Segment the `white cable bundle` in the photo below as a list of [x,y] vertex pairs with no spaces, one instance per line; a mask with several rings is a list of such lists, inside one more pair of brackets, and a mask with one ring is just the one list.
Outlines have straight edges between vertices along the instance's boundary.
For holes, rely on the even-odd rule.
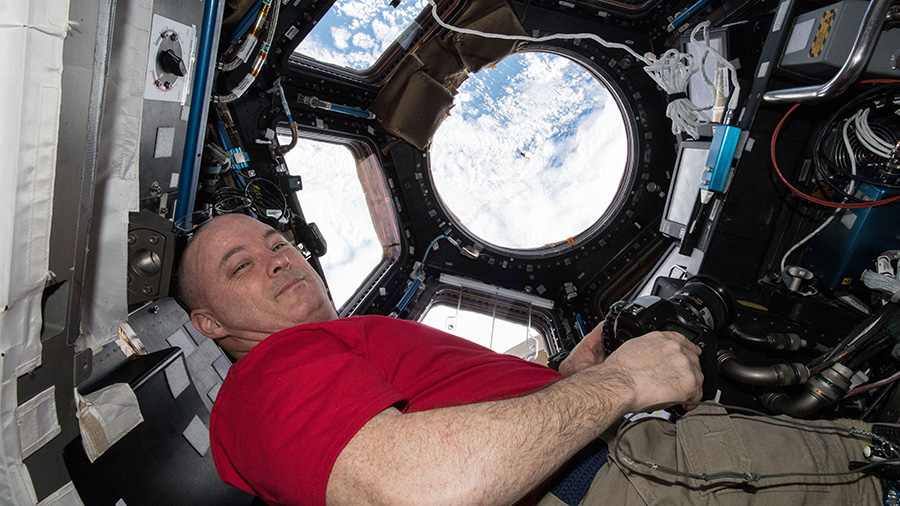
[[868,120],[871,109],[867,108],[863,110],[860,110],[850,118],[854,121],[855,132],[856,136],[865,148],[878,156],[885,158],[890,158],[895,145],[880,137],[872,130]]
[[[708,44],[710,21],[704,21],[696,26],[691,32],[690,39],[693,44],[705,50],[700,67],[701,74],[715,96],[725,96],[727,92],[723,81],[719,87],[713,83],[705,73],[704,66],[707,57],[711,55],[716,59],[718,69],[723,69],[730,74],[733,92],[727,106],[726,121],[737,108],[740,92],[740,88],[735,67],[719,53]],[[702,34],[702,38],[697,37]]]
[[672,120],[672,134],[686,133],[695,139],[699,137],[699,126],[710,122],[708,116],[701,111],[705,109],[697,106],[687,98],[685,92],[692,75],[699,70],[692,55],[679,52],[674,49],[670,49],[657,59],[649,55],[650,63],[644,67],[645,72],[658,83],[663,90],[669,95],[685,95],[670,102],[666,110],[666,116]]

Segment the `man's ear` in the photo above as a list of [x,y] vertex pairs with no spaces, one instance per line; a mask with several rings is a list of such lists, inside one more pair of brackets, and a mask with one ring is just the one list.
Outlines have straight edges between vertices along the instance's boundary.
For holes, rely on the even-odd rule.
[[196,329],[204,335],[213,339],[218,339],[226,337],[229,334],[219,321],[206,309],[196,309],[191,312],[190,317],[191,321]]

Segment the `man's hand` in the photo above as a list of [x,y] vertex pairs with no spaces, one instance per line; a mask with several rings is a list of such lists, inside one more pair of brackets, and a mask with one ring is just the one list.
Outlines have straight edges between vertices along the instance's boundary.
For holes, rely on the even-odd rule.
[[582,339],[564,360],[560,363],[559,372],[567,377],[587,368],[604,362],[606,355],[603,343],[602,328],[602,322]]
[[606,359],[604,367],[616,368],[633,383],[633,396],[630,403],[631,411],[637,411],[654,404],[677,401],[697,401],[701,400],[703,378],[699,362],[699,356],[702,350],[677,332],[654,332],[627,341]]

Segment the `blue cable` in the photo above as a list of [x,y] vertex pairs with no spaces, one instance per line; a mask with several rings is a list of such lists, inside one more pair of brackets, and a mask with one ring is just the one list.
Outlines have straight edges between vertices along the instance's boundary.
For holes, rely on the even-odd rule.
[[289,105],[286,99],[282,85],[280,79],[278,85],[282,105],[287,116],[289,123],[293,123],[292,115],[289,108]]
[[244,16],[235,28],[229,44],[234,45],[238,40],[244,36],[254,22],[264,0],[257,0],[248,12]]
[[576,327],[580,334],[582,340],[587,334],[587,330],[583,320],[580,314],[576,314],[575,318],[576,320]]
[[[416,277],[413,281],[401,299],[395,306],[394,313],[397,314],[403,310],[422,283],[422,277]],[[446,235],[439,235],[432,240],[425,253],[423,256],[421,263],[423,268],[429,253],[440,239],[446,239],[455,247],[460,251],[462,251],[462,249],[455,240]]]
[[220,143],[226,152],[230,151],[233,147],[231,143],[223,121],[220,120],[216,122],[216,129],[220,139]]
[[434,247],[438,240],[442,239],[446,239],[455,247],[460,251],[462,251],[462,249],[455,240],[446,235],[441,235],[433,239],[423,256],[421,263],[424,264],[427,258],[429,253]]
[[695,14],[702,8],[710,2],[710,0],[699,0],[685,11],[681,14],[676,17],[669,25],[670,29],[675,29],[683,24],[691,17]]

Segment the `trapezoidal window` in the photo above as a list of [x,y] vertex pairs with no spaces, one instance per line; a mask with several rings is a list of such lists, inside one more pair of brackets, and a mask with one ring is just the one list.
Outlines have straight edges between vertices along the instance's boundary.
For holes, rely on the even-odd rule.
[[467,285],[479,285],[479,282],[457,278],[453,276],[441,275],[442,286],[433,295],[427,307],[417,319],[424,324],[456,335],[500,353],[511,354],[527,360],[547,364],[548,356],[558,352],[557,348],[549,343],[552,332],[550,320],[544,311],[553,304],[540,298],[525,295],[510,297],[484,291]]
[[398,243],[396,222],[376,155],[355,154],[345,145],[309,139],[300,138],[296,146],[284,156],[290,174],[301,176],[303,188],[297,195],[301,209],[307,222],[316,224],[327,244],[327,252],[319,259],[335,304],[339,308],[346,304],[384,260],[395,255],[387,245]]
[[460,87],[451,113],[436,132],[430,150],[431,171],[437,194],[448,213],[475,238],[500,248],[515,250],[535,250],[565,243],[598,227],[620,193],[630,159],[626,120],[615,91],[598,72],[568,56],[549,52],[527,51],[511,55],[496,65],[470,76]]
[[426,0],[404,1],[394,8],[386,1],[358,0],[337,0],[311,31],[295,49],[295,53],[325,63],[358,71],[363,71],[372,67],[395,41],[406,50],[421,27],[415,20],[428,4]]

